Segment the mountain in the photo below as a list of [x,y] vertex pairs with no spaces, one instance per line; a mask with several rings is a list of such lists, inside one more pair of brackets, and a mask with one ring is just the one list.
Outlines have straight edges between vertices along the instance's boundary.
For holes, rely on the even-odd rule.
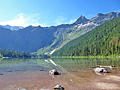
[[16,26],[4,25],[0,25],[0,27],[12,30],[12,31],[17,30],[23,29],[25,27],[20,26]]
[[2,28],[0,28],[0,48],[5,49],[15,50],[18,51],[33,52],[37,51],[37,50],[46,46],[50,45],[55,38],[53,34],[53,33],[55,30],[51,28],[51,29],[39,27],[28,26],[30,27],[27,27],[23,29],[15,31],[12,31],[8,29]]
[[120,16],[120,12],[111,12],[107,14],[98,13],[96,17],[94,17],[89,21],[95,23],[99,25],[104,23],[108,21],[109,20],[113,20],[111,19],[116,18]]
[[[113,19],[114,18],[120,17],[120,12],[109,12],[111,13],[104,14],[100,13],[98,14],[94,17],[90,19],[85,18],[85,16],[81,16],[72,24],[64,24],[57,27],[57,32],[56,30],[55,35],[56,39],[53,41],[55,41],[53,45],[52,43],[52,46],[56,45],[55,47],[51,47],[47,47],[48,52],[49,51],[48,48],[50,48],[51,51],[51,48],[52,48],[52,52],[62,47],[69,42],[75,39],[84,34],[85,34],[90,31],[97,26],[98,26],[108,21]],[[43,49],[41,50],[40,48],[40,52],[41,51],[43,52],[44,50]],[[45,49],[46,52],[46,47]],[[39,53],[39,49],[38,52]]]
[[81,24],[85,24],[90,20],[85,17],[85,16],[81,16],[73,23],[74,25]]
[[30,26],[17,30],[12,30],[9,28],[1,27],[0,25],[0,48],[5,49],[15,50],[19,51],[32,52],[37,52],[39,54],[51,54],[55,51],[61,48],[69,42],[79,37],[80,36],[85,34],[90,31],[97,26],[98,26],[114,18],[116,18],[120,16],[120,12],[110,12],[112,13],[102,14],[100,13],[96,16],[90,19],[88,19],[84,16],[80,16],[74,23],[70,24],[62,24],[57,26],[45,27],[38,26],[34,27],[35,26]]
[[96,55],[94,56],[99,55],[119,55],[120,53],[120,17],[118,18],[112,19],[112,20],[105,23],[95,28],[89,32],[72,41],[68,43],[59,50],[53,53],[53,55],[58,56],[89,56],[89,55],[91,56]]

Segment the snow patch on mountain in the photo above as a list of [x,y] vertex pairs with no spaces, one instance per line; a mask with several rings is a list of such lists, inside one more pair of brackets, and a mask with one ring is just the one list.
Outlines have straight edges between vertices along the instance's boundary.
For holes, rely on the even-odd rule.
[[93,26],[97,26],[99,25],[93,22],[89,22],[85,24],[79,24],[75,26],[78,30],[79,29],[86,27]]

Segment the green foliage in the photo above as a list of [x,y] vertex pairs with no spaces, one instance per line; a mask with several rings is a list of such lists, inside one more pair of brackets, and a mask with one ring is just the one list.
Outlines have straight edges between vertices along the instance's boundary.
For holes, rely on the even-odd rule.
[[0,58],[4,57],[2,56],[0,52]]
[[39,57],[38,58],[46,59],[51,57],[50,56],[42,54],[37,56]]
[[120,18],[116,18],[112,20],[107,22],[102,25],[97,27],[91,31],[70,42],[64,46],[64,47],[57,51],[53,53],[53,56],[95,56],[100,55],[98,56],[102,55],[106,56],[111,55],[119,55],[120,53]]
[[6,50],[0,49],[0,57],[4,57],[13,58],[31,58],[32,55],[28,53],[24,52],[19,52],[11,50]]

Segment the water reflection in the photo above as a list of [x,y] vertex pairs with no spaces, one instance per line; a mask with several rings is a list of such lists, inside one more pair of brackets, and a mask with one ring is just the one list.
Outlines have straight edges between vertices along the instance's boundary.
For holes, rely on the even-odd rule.
[[4,73],[8,73],[6,74],[11,73],[19,72],[32,71],[37,71],[35,70],[42,71],[47,71],[48,69],[47,65],[45,66],[44,67],[45,64],[43,60],[39,60],[29,59],[1,59],[0,62],[0,72]]
[[[1,59],[0,62],[0,88],[6,88],[6,85],[8,89],[10,85],[14,88],[14,86],[18,88],[25,88],[28,90],[36,88],[34,87],[38,88],[38,90],[41,88],[52,88],[51,90],[52,90],[55,85],[58,84],[65,86],[65,89],[68,90],[88,90],[91,88],[92,88],[91,90],[95,90],[94,87],[95,86],[97,82],[95,81],[99,81],[98,84],[100,83],[102,79],[105,81],[106,81],[107,76],[104,80],[102,75],[101,79],[98,75],[96,75],[91,68],[96,67],[99,65],[106,66],[114,65],[117,68],[113,71],[119,72],[120,68],[120,60],[112,59],[111,60],[105,59],[47,59],[49,60],[41,59]],[[59,69],[62,74],[59,76],[52,78],[48,72],[52,69]],[[80,88],[88,88],[86,89],[78,89]],[[118,79],[118,75],[113,77],[117,77]],[[14,90],[15,89],[10,89],[10,90]],[[112,80],[107,80],[110,81]],[[7,84],[6,82],[7,80]],[[71,88],[73,89],[70,89]]]
[[120,69],[120,60],[116,59],[118,60],[114,59],[109,60],[107,59],[55,59],[51,60],[51,59],[46,60],[42,59],[0,59],[0,73],[1,71],[12,72],[25,71],[29,70],[33,70],[48,71],[52,69],[59,69],[63,68],[69,71],[76,71],[85,70],[89,70],[89,68],[96,67],[99,65],[108,66],[113,65],[117,68],[115,69],[118,70]]
[[119,70],[120,68],[120,60],[116,59],[118,60],[114,59],[109,60],[111,59],[54,59],[54,62],[61,66],[62,67],[68,70],[85,70],[89,69],[93,67],[97,67],[99,65],[106,66],[110,66],[111,65],[116,67],[116,70]]

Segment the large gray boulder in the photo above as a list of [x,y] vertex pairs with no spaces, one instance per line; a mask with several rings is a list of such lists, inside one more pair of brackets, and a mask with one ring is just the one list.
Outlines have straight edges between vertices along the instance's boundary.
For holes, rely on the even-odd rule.
[[108,73],[107,69],[105,68],[98,67],[93,70],[97,73],[103,72],[104,73]]

